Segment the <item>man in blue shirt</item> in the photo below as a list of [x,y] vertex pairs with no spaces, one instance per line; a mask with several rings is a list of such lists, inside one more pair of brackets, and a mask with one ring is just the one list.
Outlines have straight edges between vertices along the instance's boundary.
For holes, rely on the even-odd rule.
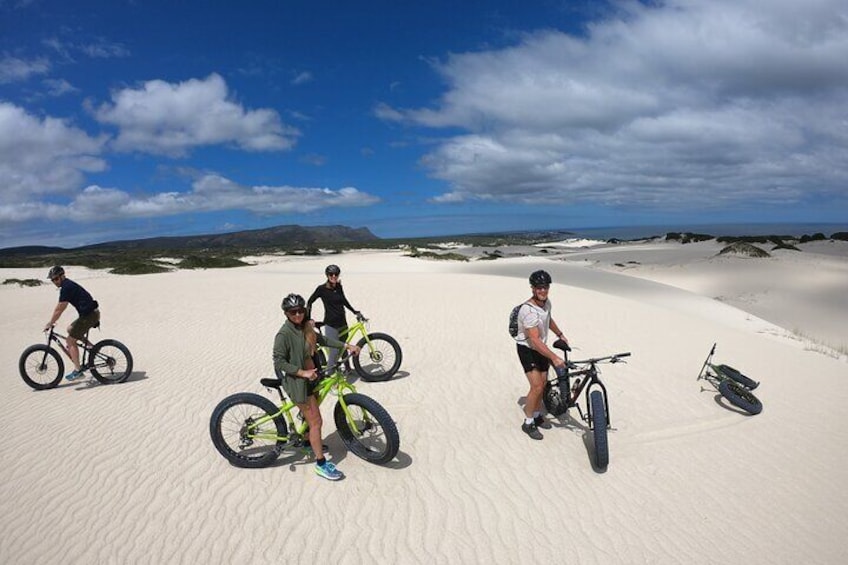
[[92,327],[96,327],[100,321],[99,304],[83,287],[66,277],[63,267],[57,265],[51,268],[47,277],[60,289],[59,301],[54,310],[50,320],[43,330],[47,331],[54,326],[70,303],[77,310],[78,318],[69,325],[66,343],[69,355],[74,365],[74,370],[64,377],[70,381],[83,377],[83,369],[81,368],[79,350],[77,344],[77,340],[85,340],[86,334]]

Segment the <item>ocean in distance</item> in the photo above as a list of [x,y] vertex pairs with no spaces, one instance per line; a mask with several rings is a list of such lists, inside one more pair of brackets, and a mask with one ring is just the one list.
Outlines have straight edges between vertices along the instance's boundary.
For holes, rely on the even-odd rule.
[[718,237],[723,236],[752,236],[783,235],[799,237],[803,235],[811,235],[822,232],[826,237],[830,237],[833,233],[848,231],[848,222],[842,224],[834,223],[757,223],[682,225],[651,225],[629,226],[615,226],[584,228],[570,228],[566,230],[582,238],[598,240],[618,239],[625,240],[643,239],[658,236],[664,236],[670,232],[686,232],[706,234]]

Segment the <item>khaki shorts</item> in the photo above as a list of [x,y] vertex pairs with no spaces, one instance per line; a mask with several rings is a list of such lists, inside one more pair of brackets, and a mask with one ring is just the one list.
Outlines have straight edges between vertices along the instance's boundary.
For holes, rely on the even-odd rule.
[[94,327],[100,322],[100,313],[98,308],[85,316],[82,316],[72,322],[69,328],[69,334],[70,336],[80,340],[84,339],[87,332]]

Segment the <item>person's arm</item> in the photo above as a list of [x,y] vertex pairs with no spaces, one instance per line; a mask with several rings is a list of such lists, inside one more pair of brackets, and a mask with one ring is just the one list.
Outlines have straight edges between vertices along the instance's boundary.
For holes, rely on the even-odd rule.
[[339,283],[339,288],[340,294],[342,298],[344,306],[353,313],[358,315],[359,311],[354,308],[349,302],[344,293],[344,291],[340,284]]
[[567,338],[559,328],[555,322],[552,317],[549,324],[549,328],[554,334],[557,338],[563,340],[567,344],[569,343]]
[[354,354],[359,353],[360,349],[358,346],[341,341],[333,338],[329,338],[321,334],[317,334],[317,340],[320,345],[336,349],[340,349],[344,348]]
[[311,306],[319,297],[321,293],[322,286],[318,286],[308,299],[306,304],[306,308],[307,312],[306,317],[307,319],[311,319]]
[[541,337],[539,328],[535,326],[531,327],[525,327],[524,331],[526,338],[532,349],[548,358],[556,367],[564,366],[565,362],[545,344]]
[[44,331],[48,331],[56,323],[63,313],[67,307],[69,303],[67,302],[59,302],[56,306],[52,315],[49,322],[45,325]]

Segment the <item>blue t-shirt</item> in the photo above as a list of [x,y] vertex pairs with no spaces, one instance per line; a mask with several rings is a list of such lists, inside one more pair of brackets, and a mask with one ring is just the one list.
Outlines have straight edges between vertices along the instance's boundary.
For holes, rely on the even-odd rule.
[[59,302],[68,302],[76,309],[80,317],[86,316],[98,308],[98,304],[84,288],[70,279],[65,278],[60,287]]

